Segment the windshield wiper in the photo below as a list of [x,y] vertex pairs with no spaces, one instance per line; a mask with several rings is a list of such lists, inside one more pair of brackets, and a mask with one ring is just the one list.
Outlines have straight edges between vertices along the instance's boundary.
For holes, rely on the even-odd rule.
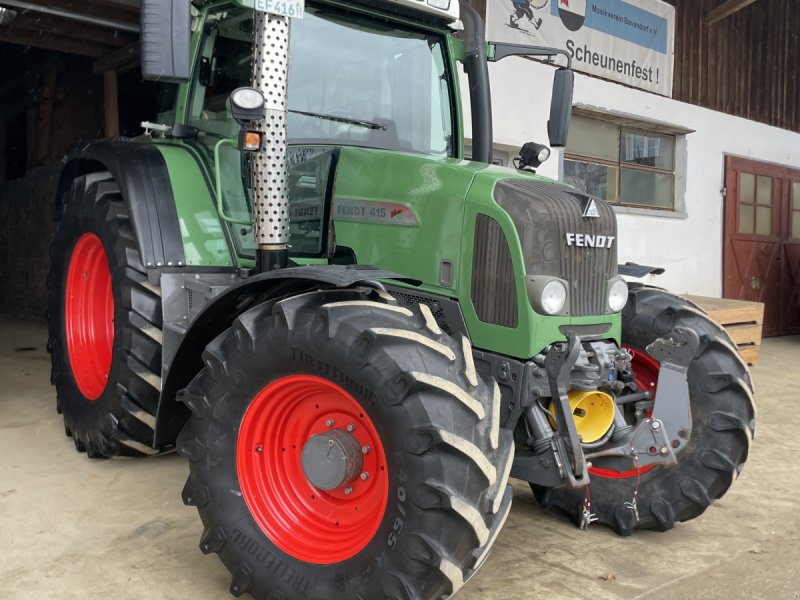
[[374,122],[327,114],[311,112],[289,109],[288,112],[291,113],[333,121],[363,127],[368,129],[385,131],[389,128],[384,124]]

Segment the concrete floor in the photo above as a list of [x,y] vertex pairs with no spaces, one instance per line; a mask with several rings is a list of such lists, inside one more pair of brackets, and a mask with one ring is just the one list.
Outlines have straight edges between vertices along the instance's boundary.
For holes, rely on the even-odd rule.
[[[148,460],[91,461],[75,451],[55,410],[55,393],[49,382],[49,357],[45,350],[46,332],[42,325],[0,320],[0,596],[5,600],[38,599],[226,599],[229,575],[215,556],[203,556],[197,548],[201,527],[195,510],[183,507],[179,494],[187,474],[187,463],[175,454]],[[800,471],[796,457],[800,454],[800,407],[798,403],[800,338],[777,338],[764,341],[760,366],[754,369],[759,410],[757,437],[743,475],[728,494],[698,519],[664,534],[642,532],[626,540],[597,525],[582,533],[559,516],[542,511],[525,485],[517,481],[514,508],[487,564],[457,596],[462,600],[490,600],[532,598],[654,599],[800,598]]]

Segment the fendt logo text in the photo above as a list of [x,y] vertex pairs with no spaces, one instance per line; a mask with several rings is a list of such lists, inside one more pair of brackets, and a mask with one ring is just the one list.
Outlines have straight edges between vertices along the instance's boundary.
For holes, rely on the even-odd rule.
[[577,233],[565,233],[567,246],[587,247],[594,248],[611,248],[615,239],[615,236],[596,235]]

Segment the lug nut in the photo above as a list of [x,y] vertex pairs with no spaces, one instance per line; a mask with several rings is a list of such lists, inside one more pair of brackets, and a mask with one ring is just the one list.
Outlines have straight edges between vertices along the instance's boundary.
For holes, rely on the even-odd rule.
[[352,492],[353,491],[351,487],[347,487],[344,489],[344,493],[347,495],[350,495]]
[[668,454],[668,450],[667,446],[662,446],[660,450],[661,455],[666,455]]
[[352,433],[355,429],[355,425],[351,423],[347,425],[347,431]]
[[366,481],[369,477],[369,473],[367,472],[363,472],[360,476],[361,480]]
[[327,419],[325,423],[327,427],[332,427],[335,423],[334,419],[330,418],[328,419]]
[[367,445],[366,445],[362,447],[362,453],[364,454],[368,454],[370,451],[370,447]]
[[655,420],[651,422],[651,428],[655,431],[657,431],[661,429],[661,424],[659,421]]

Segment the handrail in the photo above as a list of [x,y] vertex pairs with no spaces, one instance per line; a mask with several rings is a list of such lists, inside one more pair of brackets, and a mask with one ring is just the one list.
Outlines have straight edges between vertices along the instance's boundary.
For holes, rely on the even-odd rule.
[[219,152],[220,148],[224,145],[229,145],[238,149],[238,141],[230,139],[222,139],[215,145],[214,150],[215,174],[215,189],[218,215],[226,222],[241,225],[252,225],[252,221],[248,220],[237,219],[226,214],[224,209],[221,179],[221,166]]

